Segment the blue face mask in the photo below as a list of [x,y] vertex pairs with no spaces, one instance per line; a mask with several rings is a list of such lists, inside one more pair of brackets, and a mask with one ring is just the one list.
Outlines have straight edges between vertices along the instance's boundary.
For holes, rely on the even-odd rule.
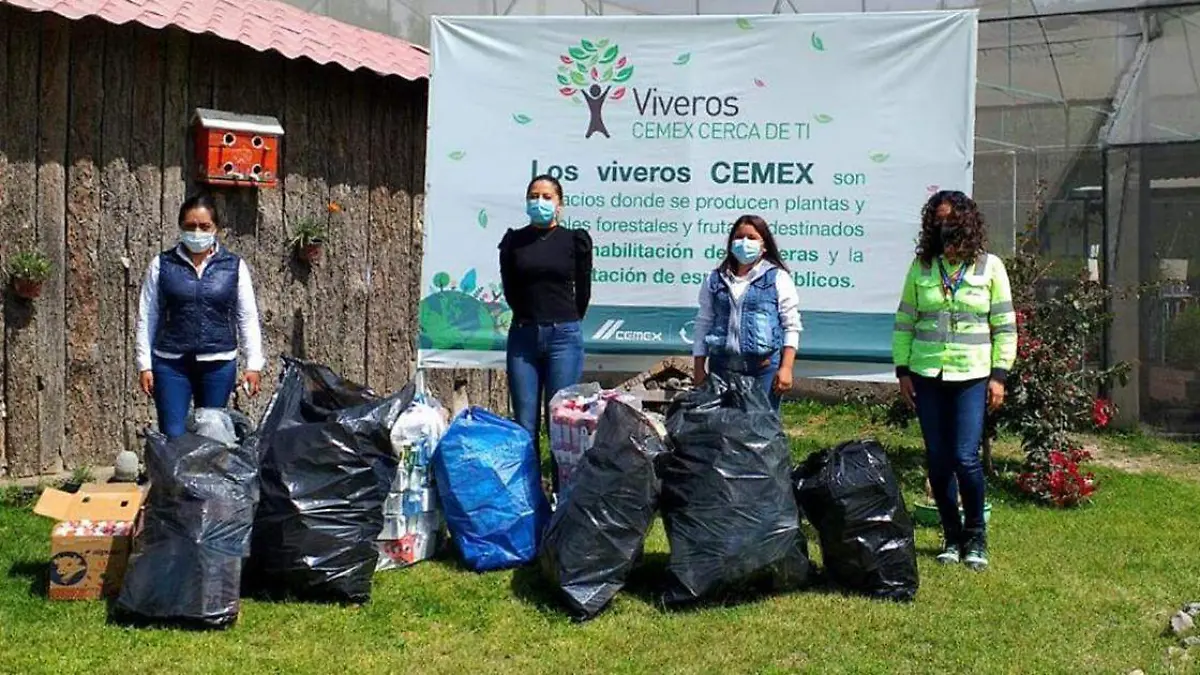
[[548,199],[540,198],[536,199],[529,199],[527,202],[526,212],[532,224],[542,227],[548,226],[554,219],[556,212],[556,206],[554,202]]
[[762,253],[762,241],[746,238],[740,238],[734,240],[731,247],[731,252],[737,261],[744,266],[752,263],[759,259]]
[[192,231],[181,232],[180,241],[190,252],[199,254],[211,249],[215,242],[215,233],[210,232]]

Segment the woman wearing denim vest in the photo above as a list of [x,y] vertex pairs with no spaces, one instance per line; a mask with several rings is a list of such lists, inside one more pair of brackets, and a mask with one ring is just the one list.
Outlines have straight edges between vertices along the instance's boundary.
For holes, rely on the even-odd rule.
[[735,222],[727,240],[727,255],[721,266],[713,271],[701,288],[694,333],[698,337],[693,346],[695,381],[698,386],[708,373],[720,374],[735,372],[755,377],[778,412],[783,394],[791,389],[794,360],[802,328],[797,290],[766,222],[757,215],[744,215]]
[[[902,394],[916,410],[925,443],[930,486],[941,517],[945,544],[936,559],[943,564],[964,563],[973,570],[985,570],[988,565],[986,531],[984,517],[986,484],[979,453],[987,409],[995,410],[1004,403],[1006,378],[1016,358],[1016,322],[1009,279],[1002,259],[986,252],[986,228],[976,203],[961,191],[939,191],[924,206],[916,258],[909,267],[896,316],[893,338],[893,358]],[[964,514],[960,515],[957,498],[960,489]]]
[[247,263],[217,243],[218,219],[214,202],[203,194],[186,199],[179,211],[180,240],[177,245],[154,258],[148,268],[140,296],[136,354],[141,389],[155,401],[160,429],[169,439],[186,434],[186,422],[192,403],[198,408],[225,408],[236,386],[238,347],[243,348],[246,359],[245,381],[249,395],[257,395],[260,389],[260,374],[265,364],[256,300]]
[[[559,391],[580,381],[585,363],[581,323],[590,302],[593,255],[591,238],[586,231],[559,227],[563,198],[562,186],[554,177],[543,175],[534,178],[526,189],[526,210],[530,223],[523,228],[507,231],[498,248],[504,297],[512,312],[512,323],[508,334],[506,366],[512,411],[516,422],[533,435],[535,451],[540,453],[539,431],[550,399]],[[556,469],[553,490],[558,493]]]

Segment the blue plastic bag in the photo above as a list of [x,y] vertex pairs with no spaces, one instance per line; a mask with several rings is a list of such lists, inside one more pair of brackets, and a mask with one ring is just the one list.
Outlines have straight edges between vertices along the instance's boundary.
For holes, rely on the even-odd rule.
[[477,572],[516,567],[532,562],[536,557],[544,528],[549,518],[549,506],[541,487],[540,471],[531,436],[517,424],[477,406],[459,413],[437,446],[433,461],[436,484],[449,530],[467,566]]

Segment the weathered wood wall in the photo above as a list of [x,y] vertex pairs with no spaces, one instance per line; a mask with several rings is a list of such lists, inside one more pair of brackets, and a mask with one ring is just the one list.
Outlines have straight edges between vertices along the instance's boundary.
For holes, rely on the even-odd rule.
[[[56,268],[39,301],[23,304],[6,292],[0,326],[4,336],[0,476],[19,477],[110,463],[120,448],[140,449],[139,432],[154,420],[152,406],[137,389],[134,335],[139,287],[150,258],[177,238],[177,206],[192,191],[190,117],[196,106],[277,116],[285,128],[279,189],[216,189],[228,247],[246,258],[255,278],[268,355],[291,354],[326,363],[346,376],[386,391],[409,381],[414,368],[422,238],[426,85],[266,54],[208,36],[36,14],[0,4],[0,266],[17,251],[40,247]],[[330,217],[333,235],[322,264],[311,271],[292,262],[286,243],[294,223],[303,216]],[[458,378],[479,402],[503,409],[502,373],[437,373],[430,380],[443,397]],[[279,369],[272,359],[263,397],[236,405],[257,415],[272,390]],[[342,206],[339,213],[329,213],[330,201]]]

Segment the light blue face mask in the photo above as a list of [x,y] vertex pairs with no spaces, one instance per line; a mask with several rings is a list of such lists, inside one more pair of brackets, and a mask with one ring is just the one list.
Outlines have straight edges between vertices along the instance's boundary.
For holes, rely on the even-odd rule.
[[181,232],[180,241],[190,252],[199,254],[211,249],[215,243],[216,233],[188,230]]
[[731,252],[737,261],[744,266],[752,263],[759,259],[762,253],[762,241],[746,238],[740,238],[734,240],[731,247]]
[[541,227],[545,227],[549,225],[553,222],[556,212],[556,206],[554,202],[548,199],[542,198],[528,199],[526,210],[528,216],[532,224]]

